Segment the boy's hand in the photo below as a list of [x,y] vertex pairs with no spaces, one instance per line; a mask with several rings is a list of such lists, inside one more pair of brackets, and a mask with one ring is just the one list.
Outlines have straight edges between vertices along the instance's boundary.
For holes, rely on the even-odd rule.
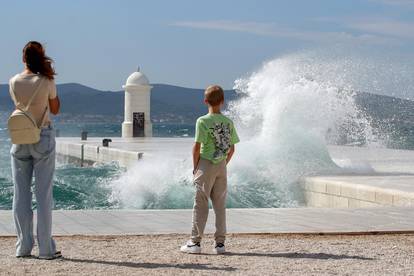
[[200,157],[200,152],[201,144],[197,142],[196,142],[193,147],[193,174],[194,176],[197,170]]
[[228,164],[232,158],[233,155],[235,151],[235,145],[232,145],[228,153],[226,161],[226,164]]

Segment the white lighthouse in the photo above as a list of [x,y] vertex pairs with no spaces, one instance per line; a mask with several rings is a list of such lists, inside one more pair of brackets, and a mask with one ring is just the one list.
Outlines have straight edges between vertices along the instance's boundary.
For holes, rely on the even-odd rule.
[[122,125],[122,138],[141,137],[152,137],[152,125],[150,115],[150,93],[153,86],[150,86],[148,78],[139,69],[130,75],[127,80],[125,85],[122,86],[125,91],[125,100],[124,121]]

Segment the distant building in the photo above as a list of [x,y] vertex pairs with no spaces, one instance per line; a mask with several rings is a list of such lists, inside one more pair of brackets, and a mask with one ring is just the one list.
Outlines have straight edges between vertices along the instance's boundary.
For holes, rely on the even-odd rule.
[[125,100],[124,121],[122,125],[122,138],[141,137],[152,137],[152,126],[150,114],[150,95],[152,87],[149,83],[149,81],[145,75],[139,69],[130,75],[127,80],[125,85],[122,86],[125,91]]

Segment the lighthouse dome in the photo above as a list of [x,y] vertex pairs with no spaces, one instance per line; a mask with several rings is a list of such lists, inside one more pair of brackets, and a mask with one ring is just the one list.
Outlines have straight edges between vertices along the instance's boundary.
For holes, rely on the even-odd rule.
[[137,71],[132,73],[127,79],[125,86],[149,86],[149,81],[147,77],[141,72],[139,71],[139,67]]

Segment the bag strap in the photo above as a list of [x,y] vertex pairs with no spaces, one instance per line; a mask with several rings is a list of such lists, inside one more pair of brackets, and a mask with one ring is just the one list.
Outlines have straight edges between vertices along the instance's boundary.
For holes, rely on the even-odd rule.
[[40,127],[39,125],[36,127],[41,128],[43,125],[44,121],[46,117],[46,113],[48,112],[48,105],[47,105],[43,114],[42,117],[40,124]]
[[[31,104],[38,93],[39,92],[43,82],[43,77],[40,77],[40,79],[39,83],[26,106],[22,109],[23,111],[27,112]],[[17,104],[17,98],[15,92],[14,93],[13,83],[10,83],[10,89],[11,93],[14,98],[14,99]],[[17,108],[19,108],[20,109],[18,106]]]

